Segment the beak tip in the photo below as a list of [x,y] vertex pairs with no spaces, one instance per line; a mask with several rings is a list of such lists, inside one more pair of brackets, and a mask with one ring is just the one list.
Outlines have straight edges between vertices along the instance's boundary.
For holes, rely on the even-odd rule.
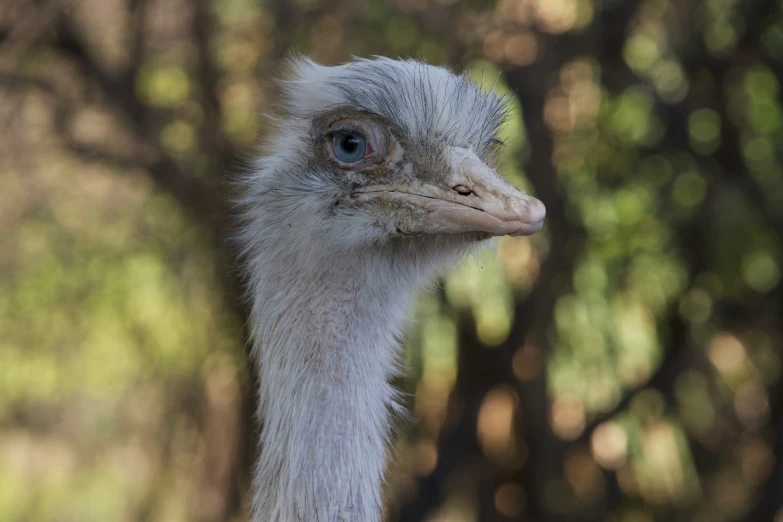
[[537,222],[543,221],[546,215],[546,209],[545,205],[541,201],[537,199],[533,199],[528,207],[531,219]]
[[529,224],[536,224],[542,222],[546,215],[546,207],[541,201],[532,197],[528,196],[517,206],[516,213],[522,222]]

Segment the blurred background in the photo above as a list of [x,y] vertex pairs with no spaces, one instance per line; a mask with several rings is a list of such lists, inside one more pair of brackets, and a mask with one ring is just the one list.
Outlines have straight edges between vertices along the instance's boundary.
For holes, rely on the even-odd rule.
[[237,522],[245,520],[249,469],[254,455],[253,382],[245,361],[245,319],[234,257],[224,242],[231,229],[228,182],[256,153],[264,132],[264,112],[274,111],[278,92],[272,79],[286,72],[283,58],[294,49],[328,65],[368,55],[410,56],[460,69],[509,96],[514,107],[499,165],[506,177],[543,199],[549,211],[546,229],[536,236],[501,240],[496,250],[467,263],[421,300],[406,352],[410,373],[397,384],[407,392],[413,421],[401,423],[386,493],[389,522],[783,521],[783,285],[780,280],[783,257],[783,1],[777,0],[129,0],[3,0],[0,10],[0,521],[7,522]]

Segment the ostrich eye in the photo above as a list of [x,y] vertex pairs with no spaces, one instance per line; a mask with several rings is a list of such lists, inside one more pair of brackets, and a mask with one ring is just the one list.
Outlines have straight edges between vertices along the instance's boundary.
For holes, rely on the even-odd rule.
[[365,157],[369,148],[365,137],[355,132],[350,131],[338,133],[333,137],[332,146],[335,157],[340,161],[347,163],[354,163],[359,161]]

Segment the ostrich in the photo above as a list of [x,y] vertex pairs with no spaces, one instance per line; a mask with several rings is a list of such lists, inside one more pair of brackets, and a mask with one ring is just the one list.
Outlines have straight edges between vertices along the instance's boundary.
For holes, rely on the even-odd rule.
[[253,471],[253,513],[255,522],[380,522],[383,478],[392,419],[399,408],[390,378],[399,372],[399,341],[414,294],[467,251],[494,235],[530,235],[541,228],[545,213],[544,204],[505,181],[489,164],[499,143],[496,132],[506,113],[503,99],[483,91],[465,76],[412,60],[360,59],[334,67],[321,66],[305,58],[293,59],[293,79],[281,83],[284,91],[283,116],[278,119],[263,155],[241,182],[242,230],[238,237],[243,251],[251,309],[254,360],[259,376],[260,457]]

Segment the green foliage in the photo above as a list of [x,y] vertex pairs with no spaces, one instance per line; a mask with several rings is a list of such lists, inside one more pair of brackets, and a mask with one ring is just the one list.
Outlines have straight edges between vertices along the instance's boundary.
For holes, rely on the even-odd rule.
[[[59,195],[49,208],[32,203],[21,211],[18,228],[4,237],[10,252],[15,252],[10,274],[0,280],[0,423],[6,426],[11,419],[24,419],[35,431],[0,429],[0,461],[4,470],[0,482],[0,520],[53,521],[67,512],[69,519],[91,521],[115,520],[129,510],[129,502],[137,502],[158,487],[171,492],[172,485],[154,471],[166,461],[154,462],[158,449],[149,437],[166,436],[162,427],[188,393],[187,387],[200,387],[200,373],[209,358],[221,353],[238,362],[241,358],[235,320],[226,312],[208,245],[170,199],[153,195],[149,186],[130,179],[113,178],[108,170],[81,171],[82,183],[105,189],[80,196],[78,208],[66,194],[69,177],[50,178],[43,169],[23,173],[7,172],[12,177],[25,175],[37,181],[42,192]],[[143,408],[142,425],[134,421],[137,408]],[[152,396],[167,397],[164,402],[151,403]]]

